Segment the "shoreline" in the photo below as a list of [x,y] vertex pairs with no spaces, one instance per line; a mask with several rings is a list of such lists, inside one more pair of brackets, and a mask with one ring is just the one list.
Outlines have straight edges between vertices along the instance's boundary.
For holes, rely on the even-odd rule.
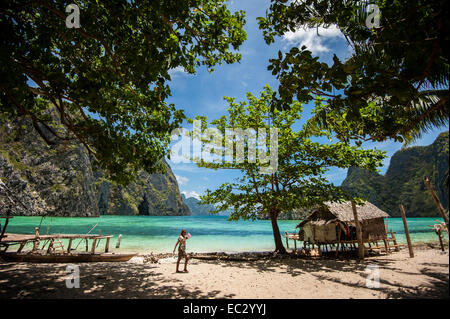
[[[237,254],[241,254],[245,253],[256,254],[273,253],[273,250],[244,250],[240,251],[236,250],[227,250],[205,251],[191,251],[187,246],[187,252],[193,254],[202,254],[206,255],[211,254],[226,254],[230,255]],[[129,249],[125,248],[125,249],[119,248],[121,249],[113,249],[118,252],[129,253],[136,253],[140,256],[149,255],[167,255],[171,254],[176,256],[178,254],[170,251],[150,251],[144,250],[142,251]],[[418,241],[412,243],[413,248],[419,248],[417,249],[425,248],[440,249],[440,244],[438,240],[432,240],[428,241]],[[449,250],[449,241],[446,237],[443,242],[445,250]],[[404,243],[405,245],[404,249],[408,249],[406,243]],[[291,249],[288,250],[291,251]]]

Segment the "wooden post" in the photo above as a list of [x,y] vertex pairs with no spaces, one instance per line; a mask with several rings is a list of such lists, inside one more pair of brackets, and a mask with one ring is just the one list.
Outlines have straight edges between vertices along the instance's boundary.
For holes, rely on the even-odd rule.
[[26,243],[27,242],[22,242],[20,245],[19,249],[18,249],[17,253],[20,253],[25,245]]
[[97,239],[98,238],[94,238],[93,241],[91,250],[91,254],[94,254],[95,252],[96,245]]
[[442,232],[440,228],[439,229],[435,229],[435,231],[438,236],[442,252],[445,252],[445,248],[443,244],[442,236]]
[[341,229],[339,225],[338,228],[338,242],[336,246],[335,258],[336,257],[338,256],[339,246],[341,238]]
[[385,227],[386,238],[387,237],[388,231],[388,217],[385,217],[385,221],[386,225],[385,224],[386,229]]
[[362,237],[363,239],[362,233],[361,226],[359,223],[358,219],[356,206],[354,201],[351,201],[352,208],[355,222],[357,235],[358,245],[358,256],[360,259],[364,259],[364,249],[363,242]]
[[285,232],[286,244],[286,248],[289,249],[288,238],[289,235],[287,231]]
[[118,239],[116,244],[116,248],[117,250],[120,246],[120,242],[122,237],[121,233],[118,237]]
[[391,236],[392,237],[395,247],[395,251],[399,251],[399,249],[394,233],[392,230],[392,229],[390,230]]
[[72,241],[74,239],[70,238],[69,240],[68,249],[67,247],[67,252],[69,255],[71,251]]
[[106,240],[105,248],[105,252],[106,254],[109,250],[109,246],[110,238],[109,236]]
[[384,244],[385,248],[386,255],[387,254],[389,253],[388,248],[388,244],[386,239],[383,239]]
[[400,204],[400,209],[404,226],[406,238],[407,240],[410,257],[411,258],[415,257],[414,256],[413,248],[411,242],[408,228],[406,218],[406,216],[403,205]]
[[431,184],[429,179],[425,175],[424,180],[426,186],[430,192],[438,207],[438,209],[440,212],[447,226],[447,230],[449,230],[449,220],[447,215],[438,197],[434,191]]
[[53,237],[50,241],[49,246],[47,250],[47,253],[51,253],[49,252],[54,250],[53,248],[54,244],[54,240]]
[[35,238],[33,243],[33,247],[32,251],[34,252],[34,251],[38,250],[39,245],[40,241],[39,236],[39,228],[37,227],[35,227]]
[[88,247],[88,238],[85,238],[85,244],[86,252],[87,252],[89,248]]
[[294,240],[294,252],[298,251],[297,250],[296,239],[292,239]]

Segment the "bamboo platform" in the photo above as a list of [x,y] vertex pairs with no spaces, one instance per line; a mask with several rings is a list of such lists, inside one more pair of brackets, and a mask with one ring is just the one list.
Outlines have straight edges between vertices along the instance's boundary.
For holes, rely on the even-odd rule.
[[[387,254],[393,249],[398,252],[400,248],[406,247],[404,244],[398,244],[393,231],[391,229],[390,232],[386,234],[386,238],[380,238],[369,240],[363,242],[365,250],[383,251]],[[354,246],[358,244],[358,239],[353,239],[351,240],[341,240],[338,242],[324,242],[317,245],[319,250],[319,254],[321,254],[320,247],[325,247],[328,253],[328,246],[337,247],[335,248],[336,256],[339,251],[339,245],[342,251],[346,249],[343,245],[347,245]],[[297,241],[300,241],[299,235],[296,233],[291,233],[285,232],[283,235],[286,241],[286,248],[289,249],[289,240],[292,240],[294,243],[294,247],[293,251],[297,253]],[[304,247],[307,245],[312,245],[314,249],[314,244],[310,243],[304,242]],[[379,245],[380,241],[383,244]],[[369,247],[366,246],[368,243]]]
[[[106,239],[105,250],[106,254],[109,250],[109,246],[110,240],[114,235],[78,234],[62,234],[40,235],[38,233],[34,235],[28,234],[22,234],[6,233],[3,238],[0,239],[0,247],[4,247],[3,252],[6,252],[9,247],[15,245],[20,245],[16,253],[21,253],[24,246],[28,243],[33,243],[33,252],[38,251],[40,242],[44,242],[43,247],[40,249],[43,250],[48,243],[47,253],[52,253],[59,249],[63,253],[69,253],[73,250],[72,245],[73,240],[78,239],[85,240],[85,247],[86,253],[89,249],[88,241],[92,239],[91,254],[94,254],[97,246],[101,239]],[[60,239],[67,239],[70,241],[66,249]]]
[[[76,234],[52,234],[50,235],[40,235],[37,237],[41,240],[52,239],[80,239],[84,238],[85,239],[95,239],[93,238],[101,239],[110,238],[114,235],[98,235],[94,234],[90,235]],[[4,237],[1,241],[3,243],[12,243],[16,242],[18,243],[26,241],[32,241],[36,239],[35,235],[26,234],[22,234],[6,233]]]

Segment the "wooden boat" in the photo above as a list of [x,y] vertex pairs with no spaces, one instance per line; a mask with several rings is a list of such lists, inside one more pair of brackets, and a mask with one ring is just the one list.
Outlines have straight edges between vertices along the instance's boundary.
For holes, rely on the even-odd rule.
[[[13,218],[10,214],[10,210],[6,210],[8,215],[0,217],[6,219],[4,227],[0,227],[0,258],[5,261],[20,262],[49,263],[69,263],[92,262],[122,262],[127,261],[138,254],[134,253],[113,253],[109,252],[109,246],[112,235],[90,234],[97,224],[86,234],[53,234],[39,235],[39,227],[35,227],[35,234],[23,234],[5,233],[9,220]],[[23,204],[5,184],[0,179],[0,196],[6,196],[8,203],[15,207],[15,200],[19,204],[26,210],[28,210],[27,206]],[[106,241],[103,253],[96,252],[97,246],[103,238]],[[80,252],[76,251],[79,244],[84,241],[85,243],[85,252]],[[27,244],[32,244],[32,250],[27,252],[23,251]],[[75,240],[81,240],[74,249],[72,245]],[[17,251],[6,251],[14,246],[18,246]],[[121,234],[119,235],[116,248],[120,247]],[[64,246],[62,239],[69,241],[67,247]],[[92,242],[89,248],[89,241]]]
[[[46,263],[70,263],[93,262],[121,262],[128,261],[138,253],[114,253],[109,252],[109,245],[112,235],[108,235],[104,236],[100,235],[63,234],[39,235],[37,227],[35,235],[23,234],[6,234],[0,241],[0,248],[4,248],[0,253],[0,258],[9,262],[23,262]],[[72,248],[72,241],[79,239],[85,242],[85,251],[79,252]],[[96,252],[96,248],[101,239],[107,240],[103,253]],[[27,243],[32,243],[34,248],[30,251],[22,251]],[[60,239],[65,239],[69,240],[69,245],[65,248]],[[10,246],[15,246],[19,246],[16,251],[7,251]],[[121,235],[120,234],[116,248],[119,248]],[[88,244],[90,239],[91,245]]]
[[43,254],[29,253],[7,252],[0,252],[0,258],[8,262],[21,262],[44,263],[70,263],[93,262],[124,262],[128,261],[133,257],[137,255],[136,253],[132,253],[128,254],[124,253],[98,253],[94,254],[81,252],[77,253],[67,254]]

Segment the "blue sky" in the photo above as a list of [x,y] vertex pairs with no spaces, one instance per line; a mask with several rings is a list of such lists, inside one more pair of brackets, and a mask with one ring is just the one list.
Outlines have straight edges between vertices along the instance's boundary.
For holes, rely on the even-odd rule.
[[[168,101],[180,109],[184,109],[186,116],[192,118],[198,115],[206,116],[210,119],[214,119],[226,114],[227,103],[223,100],[224,96],[236,97],[236,101],[245,100],[245,95],[248,91],[257,96],[266,83],[274,89],[278,88],[277,80],[267,69],[269,59],[276,57],[278,50],[285,51],[294,45],[300,46],[304,44],[325,62],[329,62],[334,54],[341,58],[345,58],[349,53],[349,48],[338,30],[334,28],[326,29],[319,29],[320,38],[314,30],[300,30],[294,33],[289,33],[268,47],[264,41],[262,32],[258,27],[256,18],[264,15],[270,4],[269,0],[243,0],[231,2],[229,9],[246,11],[246,25],[247,39],[239,50],[242,55],[242,62],[229,65],[216,66],[214,73],[210,73],[204,68],[199,68],[196,75],[189,75],[180,70],[171,71],[172,79],[171,86],[172,96]],[[168,161],[179,183],[180,191],[185,193],[187,197],[197,197],[203,194],[208,189],[216,189],[220,184],[231,181],[240,175],[239,171],[229,170],[215,170],[200,168],[192,163],[176,163]],[[369,142],[364,144],[365,148],[376,148],[387,152],[387,157],[381,170],[382,175],[386,170],[391,156],[402,147],[401,143],[388,140],[382,143]],[[328,179],[336,185],[340,185],[346,176],[346,170],[333,169],[327,174]],[[449,128],[443,128],[432,131],[412,145],[428,145],[432,143],[439,133]],[[305,116],[311,111],[311,106],[305,106]],[[185,123],[183,127],[192,131],[192,125]]]

